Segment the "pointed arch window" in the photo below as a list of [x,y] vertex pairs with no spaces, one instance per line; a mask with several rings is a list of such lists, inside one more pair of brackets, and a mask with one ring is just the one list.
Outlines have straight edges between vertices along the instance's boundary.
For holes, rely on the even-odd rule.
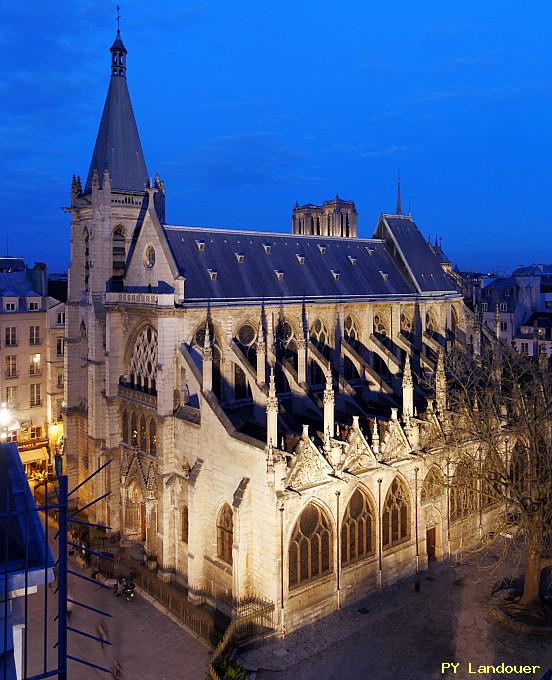
[[373,554],[375,542],[374,537],[374,516],[371,505],[367,496],[363,491],[357,488],[351,497],[344,514],[341,532],[341,566],[346,566],[362,560]]
[[457,466],[452,479],[450,497],[450,517],[451,521],[456,521],[468,516],[476,510],[477,504],[477,479],[473,465],[467,461],[460,461]]
[[151,394],[156,394],[157,360],[157,332],[149,325],[142,329],[136,338],[130,362],[129,370],[132,388],[138,389]]
[[433,335],[437,330],[435,319],[431,311],[427,311],[425,317],[425,330],[429,335]]
[[[296,336],[292,326],[287,320],[281,319],[276,327],[274,337],[274,344],[276,356],[279,361],[288,361],[296,372],[298,369],[298,349]],[[277,387],[278,391],[283,391],[278,383],[279,370],[277,372]]]
[[[318,319],[312,324],[309,335],[311,341],[317,348],[324,358],[329,361],[331,356],[330,338],[330,334],[325,323]],[[323,385],[325,382],[325,374],[318,362],[312,359],[311,364],[311,384],[316,385]]]
[[130,437],[131,435],[131,446],[138,446],[138,426],[136,413],[133,412],[131,416]]
[[87,229],[84,229],[83,235],[84,253],[84,278],[83,282],[84,286],[84,291],[88,293],[89,289],[90,260],[89,239],[89,233]]
[[347,316],[344,323],[344,336],[348,343],[359,352],[361,346],[360,337],[361,337],[359,328],[357,322],[351,316]]
[[384,548],[389,548],[407,540],[410,538],[410,503],[408,493],[402,481],[395,477],[387,494],[383,508],[382,521],[382,540]]
[[234,396],[235,400],[242,400],[251,398],[251,391],[250,386],[245,373],[241,367],[236,363],[234,366]]
[[317,504],[309,503],[301,514],[295,525],[289,547],[289,585],[290,589],[294,588],[321,577],[332,572],[333,568],[332,552],[333,534],[330,522],[326,514]]
[[157,441],[156,422],[154,418],[152,418],[149,423],[149,452],[151,456],[156,456],[157,448]]
[[219,559],[232,566],[233,523],[233,511],[227,503],[220,510],[217,521],[217,555]]
[[113,232],[112,243],[112,275],[116,278],[122,278],[125,272],[126,252],[126,242],[124,230],[122,226],[118,226]]
[[148,440],[146,428],[146,420],[144,415],[141,415],[139,423],[139,447],[142,452],[147,452],[147,448]]
[[487,508],[500,501],[503,497],[503,486],[500,480],[499,467],[500,463],[492,458],[492,456],[488,455],[482,470],[481,489],[481,504],[483,508]]
[[188,543],[189,533],[189,522],[188,509],[187,505],[183,505],[181,512],[181,539],[183,543]]
[[413,324],[412,318],[410,316],[407,312],[401,312],[400,321],[400,330],[401,334],[405,336],[406,338],[410,340],[412,336]]
[[244,356],[251,365],[256,369],[257,339],[257,333],[254,327],[251,323],[244,323],[239,329],[235,337],[235,341]]
[[428,503],[436,500],[443,495],[444,487],[444,479],[442,474],[437,467],[432,467],[427,474],[422,484],[421,497],[421,503]]

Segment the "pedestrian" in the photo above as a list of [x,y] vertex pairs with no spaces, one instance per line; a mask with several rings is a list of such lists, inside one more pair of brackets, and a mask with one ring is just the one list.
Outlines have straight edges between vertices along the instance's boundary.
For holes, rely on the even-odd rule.
[[112,673],[112,677],[116,679],[117,680],[123,680],[123,670],[121,665],[119,661],[116,660],[112,667],[111,671]]
[[104,645],[109,641],[109,633],[106,621],[102,620],[98,622],[96,629],[98,638],[100,639],[100,644],[103,652],[105,653]]

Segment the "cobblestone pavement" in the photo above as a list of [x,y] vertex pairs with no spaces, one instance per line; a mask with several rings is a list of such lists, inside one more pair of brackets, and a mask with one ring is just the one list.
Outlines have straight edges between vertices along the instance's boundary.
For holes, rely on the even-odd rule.
[[[68,634],[69,654],[111,669],[116,658],[123,668],[123,680],[204,680],[211,654],[208,648],[138,594],[131,603],[115,598],[111,591],[69,575],[69,596],[112,614],[113,618],[106,620],[112,645],[101,649],[99,643],[72,632]],[[29,675],[42,669],[43,658],[41,622],[44,602],[44,587],[38,593],[29,596]],[[102,618],[99,614],[74,606],[69,624],[97,636],[97,626]],[[68,680],[93,680],[110,678],[112,675],[69,661]],[[48,656],[53,663],[55,652],[51,647],[57,638],[56,625],[53,619],[57,610],[54,588],[50,586],[46,593],[49,605],[49,622],[48,629],[49,645]],[[83,570],[72,561],[70,567],[76,571],[90,576],[90,570]]]
[[[447,562],[432,565],[429,571],[421,576],[421,592],[415,593],[413,577],[359,601],[287,637],[241,655],[240,660],[245,667],[257,671],[257,680],[351,679],[368,680],[431,680],[435,678],[466,680],[475,678],[496,679],[522,678],[540,679],[552,664],[552,640],[543,637],[524,636],[489,619],[486,607],[491,586],[508,571],[504,569],[490,573],[474,563],[458,567]],[[501,663],[539,665],[543,668],[535,674],[469,675],[467,663],[471,661],[473,667]],[[461,662],[455,675],[450,672],[441,673],[441,662]]]

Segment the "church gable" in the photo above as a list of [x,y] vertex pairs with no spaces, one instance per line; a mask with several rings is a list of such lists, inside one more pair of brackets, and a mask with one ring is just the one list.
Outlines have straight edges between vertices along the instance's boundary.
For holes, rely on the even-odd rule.
[[343,469],[350,472],[360,470],[371,468],[377,466],[377,461],[375,456],[364,436],[362,432],[358,427],[351,430],[347,440],[347,445],[345,448],[345,457],[343,465]]
[[388,427],[381,446],[381,458],[385,461],[390,461],[403,458],[411,452],[411,447],[405,434],[398,420],[392,420],[388,422]]
[[176,274],[175,266],[163,232],[160,226],[156,215],[152,209],[148,208],[146,214],[131,255],[124,281],[126,287],[157,287],[161,281],[173,287]]
[[287,485],[294,488],[303,488],[315,485],[326,481],[328,475],[333,472],[332,468],[311,440],[307,437],[302,437],[297,446],[295,452],[295,457],[290,470],[287,481]]

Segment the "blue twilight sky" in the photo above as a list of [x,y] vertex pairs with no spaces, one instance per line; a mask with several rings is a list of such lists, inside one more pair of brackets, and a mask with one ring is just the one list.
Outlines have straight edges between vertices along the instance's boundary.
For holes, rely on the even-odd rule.
[[[125,1],[121,10],[122,37],[128,50],[128,82],[150,176],[158,171],[167,185],[167,218],[169,223],[288,231],[293,203],[320,202],[336,195],[356,201],[361,235],[371,235],[379,213],[394,211],[396,174],[400,166],[404,209],[409,206],[422,233],[443,236],[443,250],[463,268],[483,269],[552,260],[549,209],[552,145],[552,93],[551,46],[552,4],[549,0],[378,2],[371,0],[285,0]],[[115,36],[115,1],[0,0],[0,170],[1,174],[0,253],[5,253],[5,234],[9,232],[9,253],[23,255],[29,262],[44,260],[54,272],[67,268],[69,249],[69,217],[60,210],[68,201],[72,173],[86,177],[109,80],[109,48]]]

